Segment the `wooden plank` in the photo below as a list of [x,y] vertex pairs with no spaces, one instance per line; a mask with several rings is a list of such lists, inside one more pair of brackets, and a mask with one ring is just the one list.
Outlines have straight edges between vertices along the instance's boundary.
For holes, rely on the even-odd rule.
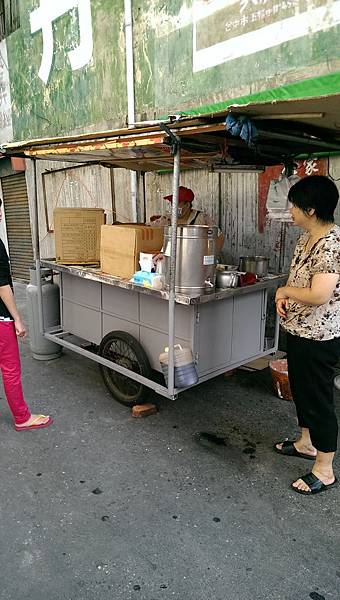
[[286,357],[286,353],[281,351],[277,351],[275,354],[263,357],[250,362],[240,367],[241,370],[254,371],[256,371],[263,370],[269,366],[269,362],[273,360],[281,359]]

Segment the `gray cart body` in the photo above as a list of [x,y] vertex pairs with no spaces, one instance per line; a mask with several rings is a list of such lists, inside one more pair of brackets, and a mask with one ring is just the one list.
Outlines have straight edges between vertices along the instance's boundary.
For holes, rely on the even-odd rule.
[[[269,341],[265,336],[268,289],[283,280],[282,276],[271,276],[251,286],[225,290],[199,296],[176,295],[175,308],[175,343],[192,349],[199,376],[199,383],[228,370],[262,356],[275,352],[277,348],[277,335]],[[106,334],[113,331],[125,331],[138,340],[145,351],[153,369],[160,372],[159,355],[168,344],[168,315],[169,305],[167,292],[144,288],[121,279],[102,274],[94,269],[60,265],[44,260],[43,265],[60,272],[61,316],[61,329],[64,335],[70,334],[98,345]]]

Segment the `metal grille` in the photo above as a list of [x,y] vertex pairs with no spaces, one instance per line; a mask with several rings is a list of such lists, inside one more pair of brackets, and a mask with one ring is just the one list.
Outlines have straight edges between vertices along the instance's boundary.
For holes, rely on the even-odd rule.
[[33,263],[33,255],[29,208],[25,174],[15,174],[17,175],[8,176],[1,179],[8,244],[12,275],[14,280],[24,282],[29,281],[29,269]]
[[13,32],[20,27],[20,26],[19,0],[0,0],[0,40],[2,40]]
[[0,0],[0,39],[3,39],[5,36],[5,13],[4,0]]

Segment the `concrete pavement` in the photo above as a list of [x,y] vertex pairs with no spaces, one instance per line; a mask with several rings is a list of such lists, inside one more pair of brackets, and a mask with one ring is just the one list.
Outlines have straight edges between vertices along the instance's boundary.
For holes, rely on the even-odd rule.
[[[1,575],[0,600],[326,600],[340,600],[340,488],[314,497],[303,497],[290,490],[291,481],[308,471],[311,463],[298,459],[281,457],[272,451],[273,442],[295,434],[295,417],[292,403],[279,400],[272,392],[268,373],[251,373],[239,371],[229,379],[220,377],[185,393],[174,403],[158,397],[159,413],[146,419],[132,419],[129,410],[115,402],[105,390],[96,364],[68,352],[56,361],[41,363],[32,359],[27,341],[22,347],[23,379],[27,398],[32,410],[52,414],[56,424],[44,430],[16,433],[12,427],[9,411],[1,387],[0,442],[2,483],[0,490],[0,555]],[[25,312],[24,286],[15,286],[19,307]],[[339,411],[340,395],[337,391],[337,406]]]

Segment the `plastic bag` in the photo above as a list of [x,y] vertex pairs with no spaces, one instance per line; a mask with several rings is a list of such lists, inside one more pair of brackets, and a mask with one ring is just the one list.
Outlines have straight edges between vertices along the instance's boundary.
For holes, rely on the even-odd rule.
[[292,221],[292,217],[290,211],[290,204],[288,200],[288,195],[289,189],[301,178],[296,175],[292,175],[289,177],[282,175],[277,179],[275,179],[270,182],[267,198],[267,203],[268,219],[277,219],[283,221]]

